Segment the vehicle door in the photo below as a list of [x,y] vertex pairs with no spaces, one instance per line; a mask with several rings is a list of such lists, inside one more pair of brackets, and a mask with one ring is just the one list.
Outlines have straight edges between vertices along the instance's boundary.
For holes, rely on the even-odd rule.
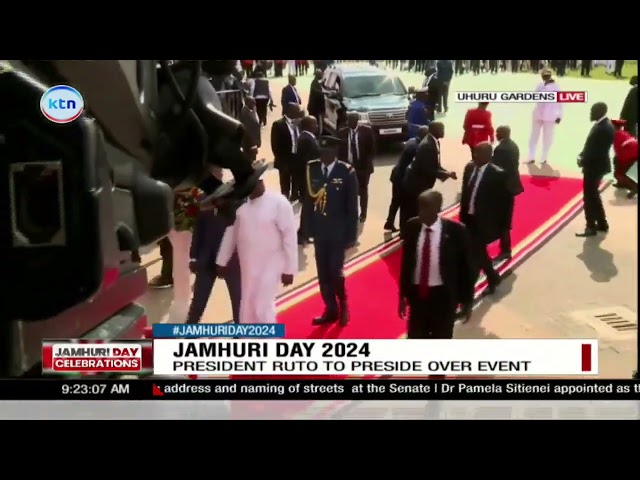
[[330,130],[336,132],[338,125],[338,113],[341,105],[340,100],[339,82],[337,73],[334,71],[329,71],[324,86],[325,92],[325,110],[324,123]]

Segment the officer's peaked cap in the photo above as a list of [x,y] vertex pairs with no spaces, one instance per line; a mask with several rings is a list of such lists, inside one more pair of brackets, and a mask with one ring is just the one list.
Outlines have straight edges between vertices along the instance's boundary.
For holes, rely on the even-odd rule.
[[327,149],[337,149],[341,143],[342,141],[341,139],[333,136],[322,136],[319,140],[319,144],[320,148]]

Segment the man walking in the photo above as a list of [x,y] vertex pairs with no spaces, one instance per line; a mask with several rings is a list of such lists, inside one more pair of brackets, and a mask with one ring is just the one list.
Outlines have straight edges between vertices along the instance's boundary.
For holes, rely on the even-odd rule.
[[321,84],[323,74],[321,70],[316,70],[314,74],[314,78],[311,83],[308,104],[307,108],[309,115],[315,117],[317,121],[319,129],[319,134],[322,134],[323,118],[325,111],[325,100],[324,91]]
[[[276,323],[276,309],[275,300],[281,284],[287,286],[293,283],[294,274],[298,271],[298,250],[296,236],[295,216],[291,205],[284,196],[278,193],[265,190],[264,182],[261,178],[246,202],[237,209],[235,223],[226,229],[221,243],[216,262],[219,276],[226,277],[229,273],[229,265],[235,251],[237,251],[241,272],[241,286],[242,296],[240,304],[239,322],[243,324],[269,324]],[[267,168],[261,166],[262,174]]]
[[611,163],[609,152],[614,142],[615,129],[607,117],[608,107],[604,102],[598,102],[591,107],[590,120],[595,122],[588,135],[583,149],[578,158],[578,166],[582,168],[583,176],[583,197],[586,226],[584,231],[575,235],[579,237],[588,237],[595,236],[599,232],[608,233],[609,227],[599,189],[604,176],[611,172]]
[[285,105],[285,115],[280,119],[273,122],[271,130],[271,146],[274,157],[274,167],[278,170],[281,193],[292,201],[296,200],[299,187],[291,182],[294,180],[291,172],[296,169],[296,157],[297,141],[299,134],[299,121],[302,114],[299,104],[293,103]]
[[[542,132],[542,149],[541,164],[544,165],[547,163],[550,150],[553,142],[556,125],[560,123],[563,116],[562,103],[538,103],[534,109],[533,116],[532,127],[529,145],[529,164],[535,163],[537,144]],[[559,92],[560,88],[553,78],[551,70],[546,68],[541,71],[542,83],[536,88],[536,92]]]
[[336,159],[340,139],[333,137],[323,137],[320,141],[320,160],[308,162],[307,171],[307,195],[303,204],[302,214],[304,218],[300,225],[304,228],[302,235],[305,240],[314,238],[315,256],[320,291],[325,307],[323,313],[312,321],[315,326],[339,321],[341,326],[346,326],[349,321],[347,295],[343,270],[346,250],[354,246],[357,240],[358,226],[358,183],[355,171],[351,165]]
[[515,197],[524,191],[519,172],[519,149],[517,145],[511,138],[511,129],[507,126],[499,126],[496,132],[496,137],[499,143],[494,150],[492,162],[503,170],[507,177],[507,188],[510,195],[507,199],[506,218],[506,228],[500,238],[500,255],[494,260],[498,262],[505,260],[510,260],[512,256],[511,243],[511,232],[515,202]]
[[443,205],[442,194],[432,190],[419,195],[419,216],[412,219],[407,223],[402,256],[399,286],[400,294],[398,313],[401,318],[406,318],[406,311],[409,306],[408,328],[407,335],[409,339],[452,339],[457,306],[461,306],[464,317],[468,321],[471,315],[474,293],[474,275],[466,228],[462,224],[439,216]]
[[452,79],[454,73],[453,62],[450,60],[438,60],[437,65],[437,75],[441,83],[441,99],[439,100],[440,108],[444,110],[445,113],[448,112],[448,104],[449,90]]
[[245,99],[244,105],[240,113],[240,121],[244,128],[244,132],[241,145],[245,156],[252,162],[256,161],[258,150],[261,145],[261,122],[256,111],[256,103],[253,97],[248,96]]
[[273,102],[268,79],[262,71],[257,71],[251,84],[250,95],[255,99],[256,111],[261,125],[266,127],[267,121],[267,108],[269,107],[273,108]]
[[374,170],[374,160],[376,152],[375,137],[372,128],[367,125],[359,124],[359,113],[350,111],[347,115],[347,126],[343,128],[338,132],[338,136],[342,141],[338,154],[338,158],[352,165],[356,172],[359,190],[358,194],[360,201],[360,222],[365,223],[368,211],[369,188],[369,183],[370,177]]
[[300,95],[298,93],[296,86],[297,80],[295,75],[290,74],[288,77],[288,84],[282,89],[281,98],[281,102],[283,110],[283,115],[287,114],[286,113],[286,106],[292,103],[300,106],[302,103]]

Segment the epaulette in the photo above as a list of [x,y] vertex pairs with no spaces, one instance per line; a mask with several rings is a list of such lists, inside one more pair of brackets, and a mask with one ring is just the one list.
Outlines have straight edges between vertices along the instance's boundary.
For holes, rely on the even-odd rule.
[[346,169],[350,171],[353,167],[352,164],[349,163],[344,161],[338,160],[338,163],[343,165],[344,166],[348,168]]

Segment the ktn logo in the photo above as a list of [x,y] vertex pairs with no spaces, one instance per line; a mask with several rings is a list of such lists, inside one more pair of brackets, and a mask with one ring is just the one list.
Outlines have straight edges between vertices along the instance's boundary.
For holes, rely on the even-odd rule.
[[84,101],[82,95],[74,88],[64,85],[59,85],[50,88],[41,96],[40,107],[43,114],[47,119],[55,123],[62,124],[70,123],[80,117],[84,109]]

